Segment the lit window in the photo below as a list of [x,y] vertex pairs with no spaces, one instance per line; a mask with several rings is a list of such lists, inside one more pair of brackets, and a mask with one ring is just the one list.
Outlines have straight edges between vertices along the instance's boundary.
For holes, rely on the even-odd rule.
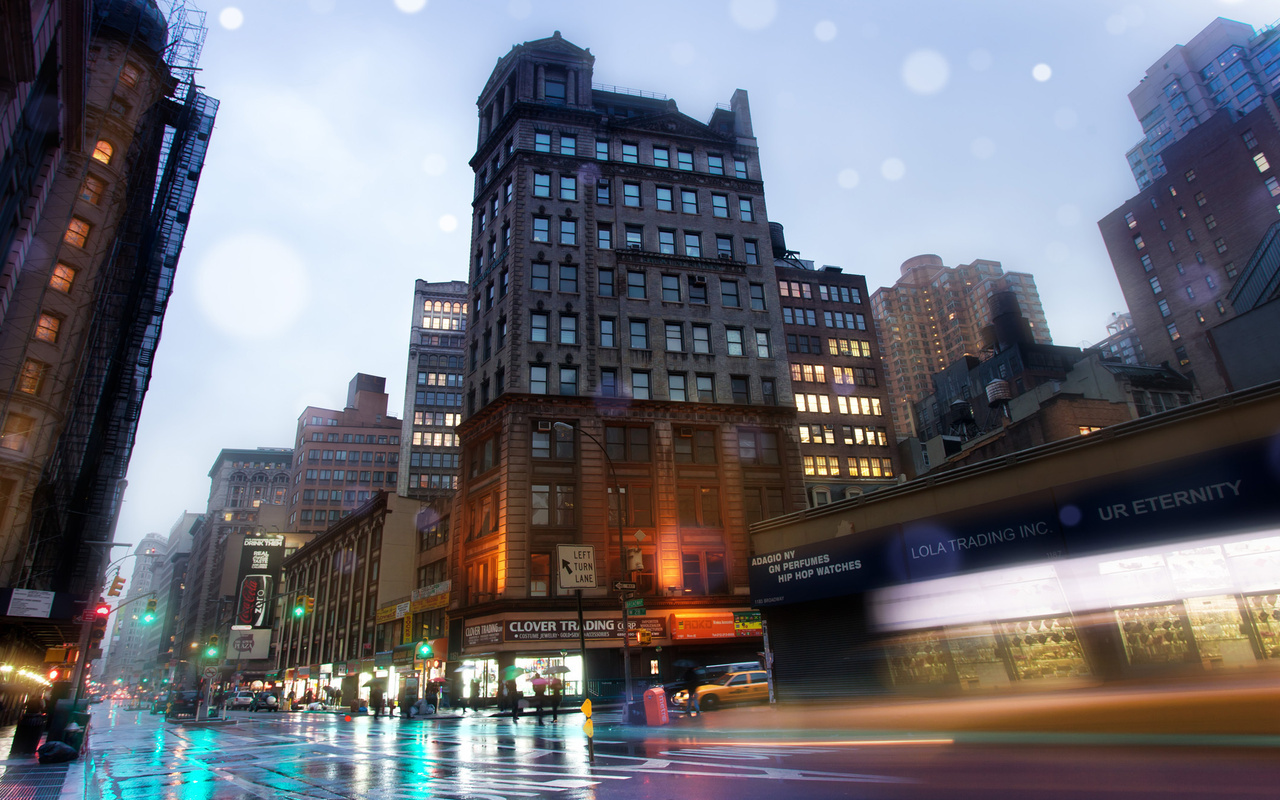
[[1133,237],[1133,242],[1136,250],[1141,250],[1145,248],[1145,243],[1142,236],[1140,234]]
[[1175,322],[1171,322],[1166,325],[1167,333],[1172,341],[1176,341],[1181,338],[1179,333]]
[[1135,216],[1132,212],[1131,212],[1125,214],[1124,218],[1127,224],[1130,229],[1134,228],[1138,225]]
[[26,447],[35,423],[34,418],[20,414],[11,412],[6,418],[0,436],[0,447],[16,451],[23,451]]
[[122,68],[119,77],[120,83],[127,88],[132,88],[136,86],[141,75],[140,70],[132,64],[126,63]]
[[50,343],[56,343],[58,338],[61,320],[57,317],[47,314],[42,313],[39,318],[36,329],[35,334],[36,339]]
[[113,156],[114,148],[110,143],[104,140],[100,140],[96,143],[92,158],[104,164],[110,164]]
[[50,278],[49,287],[65,293],[69,293],[74,283],[76,273],[75,269],[63,263],[56,263]]
[[1265,172],[1270,168],[1266,155],[1260,152],[1253,157],[1254,162],[1260,172]]
[[64,236],[64,241],[69,244],[81,248],[85,247],[91,227],[87,221],[73,217],[70,222]]
[[24,361],[18,381],[18,390],[26,394],[35,395],[39,394],[42,389],[48,368],[47,364],[29,358]]

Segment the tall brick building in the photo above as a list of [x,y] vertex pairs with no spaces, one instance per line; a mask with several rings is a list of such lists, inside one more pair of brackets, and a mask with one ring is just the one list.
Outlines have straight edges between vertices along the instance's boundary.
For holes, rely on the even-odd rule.
[[[785,361],[782,317],[773,272],[760,166],[746,92],[739,90],[704,123],[679,112],[675,102],[655,93],[592,85],[594,56],[556,35],[520,45],[500,59],[481,94],[472,236],[471,291],[461,483],[454,511],[450,648],[479,681],[511,663],[538,670],[576,646],[576,632],[530,640],[526,630],[573,616],[573,600],[560,587],[556,546],[576,543],[594,545],[598,589],[585,590],[591,677],[621,677],[619,603],[612,581],[633,580],[650,608],[642,623],[662,650],[633,650],[635,675],[647,676],[679,657],[726,659],[755,654],[758,637],[720,638],[747,593],[747,524],[804,506],[793,399]],[[568,657],[568,690],[580,690],[580,663]]]

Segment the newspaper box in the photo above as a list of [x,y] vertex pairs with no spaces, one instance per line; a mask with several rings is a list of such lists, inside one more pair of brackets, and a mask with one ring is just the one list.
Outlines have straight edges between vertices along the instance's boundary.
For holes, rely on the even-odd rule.
[[644,691],[644,703],[646,723],[650,726],[659,726],[667,724],[669,720],[665,693],[662,687],[655,687]]

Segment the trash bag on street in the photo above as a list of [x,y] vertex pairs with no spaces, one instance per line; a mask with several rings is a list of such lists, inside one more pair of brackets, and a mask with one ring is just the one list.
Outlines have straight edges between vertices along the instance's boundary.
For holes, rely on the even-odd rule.
[[64,742],[52,741],[40,746],[37,751],[38,759],[40,764],[55,763],[60,763],[74,760],[78,758],[77,750]]

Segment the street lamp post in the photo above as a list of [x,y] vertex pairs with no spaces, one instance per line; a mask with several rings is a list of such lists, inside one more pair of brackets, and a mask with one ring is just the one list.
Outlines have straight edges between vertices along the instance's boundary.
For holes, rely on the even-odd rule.
[[[580,427],[575,429],[596,444],[605,460],[613,486],[613,493],[618,505],[616,517],[617,523],[617,538],[619,550],[619,580],[625,580],[628,572],[623,532],[621,493],[613,463],[603,443],[593,435]],[[624,722],[628,717],[631,702],[633,702],[632,690],[630,650],[628,624],[629,620],[624,596],[620,592],[619,599],[622,609],[622,625],[621,632],[623,643],[624,673]],[[555,422],[553,427],[559,430],[574,431],[575,427],[565,422]],[[606,517],[608,512],[608,499],[606,505]]]

